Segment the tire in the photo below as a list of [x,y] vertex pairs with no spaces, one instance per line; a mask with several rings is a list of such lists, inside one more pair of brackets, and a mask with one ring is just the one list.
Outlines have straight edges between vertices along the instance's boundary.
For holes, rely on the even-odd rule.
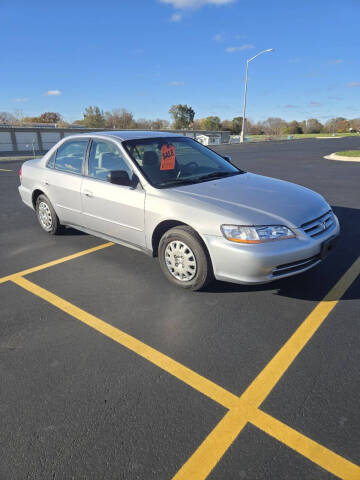
[[160,267],[168,280],[172,283],[180,287],[194,291],[204,288],[213,278],[212,266],[208,253],[203,245],[201,240],[197,233],[190,227],[186,226],[179,226],[168,230],[162,237],[160,241],[158,250]]
[[48,198],[44,194],[40,194],[36,201],[36,215],[40,225],[44,231],[51,235],[55,235],[59,234],[63,231],[64,227],[60,223],[55,211],[52,206]]

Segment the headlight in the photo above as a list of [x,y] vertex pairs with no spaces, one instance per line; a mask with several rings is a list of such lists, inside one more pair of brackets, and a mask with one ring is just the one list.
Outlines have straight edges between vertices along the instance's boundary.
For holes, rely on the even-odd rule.
[[230,225],[222,225],[221,230],[226,239],[231,241],[241,243],[261,243],[276,240],[295,238],[296,236],[292,230],[284,226],[258,226],[254,227],[250,226]]

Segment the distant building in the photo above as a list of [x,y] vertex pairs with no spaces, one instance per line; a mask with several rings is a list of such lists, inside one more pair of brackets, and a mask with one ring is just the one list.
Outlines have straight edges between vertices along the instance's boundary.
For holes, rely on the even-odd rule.
[[219,145],[221,142],[221,135],[219,134],[199,134],[201,135],[196,135],[196,140],[204,145]]

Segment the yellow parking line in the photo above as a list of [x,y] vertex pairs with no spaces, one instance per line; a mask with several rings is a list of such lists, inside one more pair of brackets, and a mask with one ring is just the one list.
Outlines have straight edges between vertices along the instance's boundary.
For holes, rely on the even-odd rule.
[[251,423],[260,429],[323,468],[342,479],[351,480],[360,479],[360,467],[356,465],[298,432],[290,427],[260,410],[257,410],[250,420]]
[[[211,381],[142,342],[24,278],[19,273],[7,277],[14,283],[51,304],[141,356],[228,409],[228,412],[174,477],[177,480],[200,480],[206,478],[245,426],[249,422],[328,471],[344,479],[353,480],[360,478],[360,468],[354,464],[258,409],[261,404],[269,394],[281,377],[327,317],[350,286],[356,279],[360,272],[360,256],[318,305],[314,309],[295,332],[239,398],[235,395]],[[90,249],[47,264],[23,272],[29,273],[71,259],[94,250]],[[112,245],[111,243],[95,247],[95,250]]]
[[246,404],[243,400],[238,400],[237,405],[231,409],[210,433],[206,439],[173,478],[173,480],[185,479],[190,480],[197,480],[206,478],[238,435],[238,429],[242,430],[248,422],[254,425],[258,428],[321,467],[344,480],[353,480],[360,479],[360,467],[300,433],[280,421],[260,410]]
[[0,171],[11,172],[12,172],[12,170],[6,169],[4,169],[0,168]]
[[233,408],[229,410],[223,418],[209,434],[199,447],[177,473],[172,480],[198,480],[207,478],[207,477],[236,438],[238,434],[245,426],[248,422],[251,409],[237,398],[237,402]]
[[[192,479],[201,480],[206,478],[245,426],[248,419],[241,408],[244,403],[255,408],[259,407],[294,360],[324,321],[346,291],[360,273],[360,256],[358,258],[318,305],[313,310],[290,338],[238,399],[240,415],[229,411],[174,477],[174,480],[187,480]],[[286,434],[282,440],[286,445]]]
[[115,244],[111,242],[107,242],[109,243],[102,244],[92,248],[75,253],[64,257],[51,261],[44,264],[33,267],[14,274],[13,274],[0,278],[0,284],[8,281],[12,280],[14,276],[23,276],[54,266],[61,263],[69,261],[74,259],[94,252],[108,247]]
[[233,407],[238,399],[238,397],[211,381],[164,354],[117,328],[92,315],[28,280],[20,276],[14,276],[10,279],[14,283],[58,308],[68,314],[139,355],[184,382],[211,399],[229,409]]
[[318,329],[337,304],[346,291],[356,279],[360,272],[360,256],[358,258],[323,299],[317,305],[289,339],[254,380],[242,395],[243,400],[254,406],[259,407],[263,402],[288,368]]

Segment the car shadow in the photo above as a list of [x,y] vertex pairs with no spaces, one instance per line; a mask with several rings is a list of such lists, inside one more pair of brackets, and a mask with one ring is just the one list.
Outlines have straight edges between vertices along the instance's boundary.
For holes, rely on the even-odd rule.
[[[333,209],[339,220],[341,229],[341,233],[334,251],[322,262],[317,266],[301,274],[286,278],[262,285],[244,285],[215,281],[204,290],[209,293],[238,293],[262,291],[274,291],[274,295],[278,295],[282,296],[306,300],[321,301],[324,297],[360,255],[360,210],[351,208],[336,206],[332,206]],[[360,295],[359,276],[342,297],[344,299],[360,299]]]
[[77,236],[88,235],[88,234],[84,232],[71,227],[66,227],[61,233],[62,236]]

